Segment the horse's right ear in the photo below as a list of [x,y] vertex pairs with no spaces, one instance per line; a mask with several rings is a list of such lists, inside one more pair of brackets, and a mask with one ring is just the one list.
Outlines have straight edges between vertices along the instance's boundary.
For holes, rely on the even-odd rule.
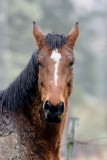
[[33,33],[37,46],[38,44],[39,49],[41,49],[44,45],[45,36],[41,30],[38,26],[34,20],[33,23]]

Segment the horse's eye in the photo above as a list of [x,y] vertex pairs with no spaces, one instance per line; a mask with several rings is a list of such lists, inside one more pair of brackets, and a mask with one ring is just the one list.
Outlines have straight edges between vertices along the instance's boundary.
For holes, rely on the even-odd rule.
[[38,65],[41,66],[42,66],[42,64],[39,60],[38,62]]
[[72,66],[74,63],[74,61],[71,61],[69,65],[70,66]]

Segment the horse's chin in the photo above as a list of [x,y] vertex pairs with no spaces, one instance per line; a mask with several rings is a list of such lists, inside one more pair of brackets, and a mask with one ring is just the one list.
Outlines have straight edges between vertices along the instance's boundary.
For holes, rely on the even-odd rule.
[[50,114],[45,114],[45,116],[46,122],[51,123],[56,123],[56,124],[61,122],[62,121],[62,117],[60,115],[54,116],[55,117],[48,115]]

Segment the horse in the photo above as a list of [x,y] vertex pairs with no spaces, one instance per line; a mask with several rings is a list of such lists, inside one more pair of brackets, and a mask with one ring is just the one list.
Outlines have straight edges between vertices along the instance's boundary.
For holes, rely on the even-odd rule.
[[25,68],[21,73],[7,88],[0,92],[0,136],[6,136],[12,134],[15,136],[16,140],[15,155],[10,159],[21,160],[60,160],[60,154],[61,140],[64,129],[66,123],[68,107],[68,100],[73,88],[73,65],[75,60],[73,50],[76,41],[78,37],[79,33],[78,23],[75,24],[73,28],[67,36],[53,32],[46,35],[43,32],[39,27],[35,21],[33,23],[33,35],[38,48],[33,54],[30,60]]

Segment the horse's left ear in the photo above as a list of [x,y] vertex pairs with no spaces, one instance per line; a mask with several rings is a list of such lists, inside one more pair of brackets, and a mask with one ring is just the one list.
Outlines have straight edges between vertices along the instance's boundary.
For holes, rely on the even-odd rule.
[[78,22],[77,22],[69,34],[68,33],[67,40],[69,47],[73,48],[78,37],[79,33]]
[[41,30],[38,26],[34,20],[33,23],[33,33],[37,46],[38,44],[39,49],[41,49],[44,45],[45,36]]

